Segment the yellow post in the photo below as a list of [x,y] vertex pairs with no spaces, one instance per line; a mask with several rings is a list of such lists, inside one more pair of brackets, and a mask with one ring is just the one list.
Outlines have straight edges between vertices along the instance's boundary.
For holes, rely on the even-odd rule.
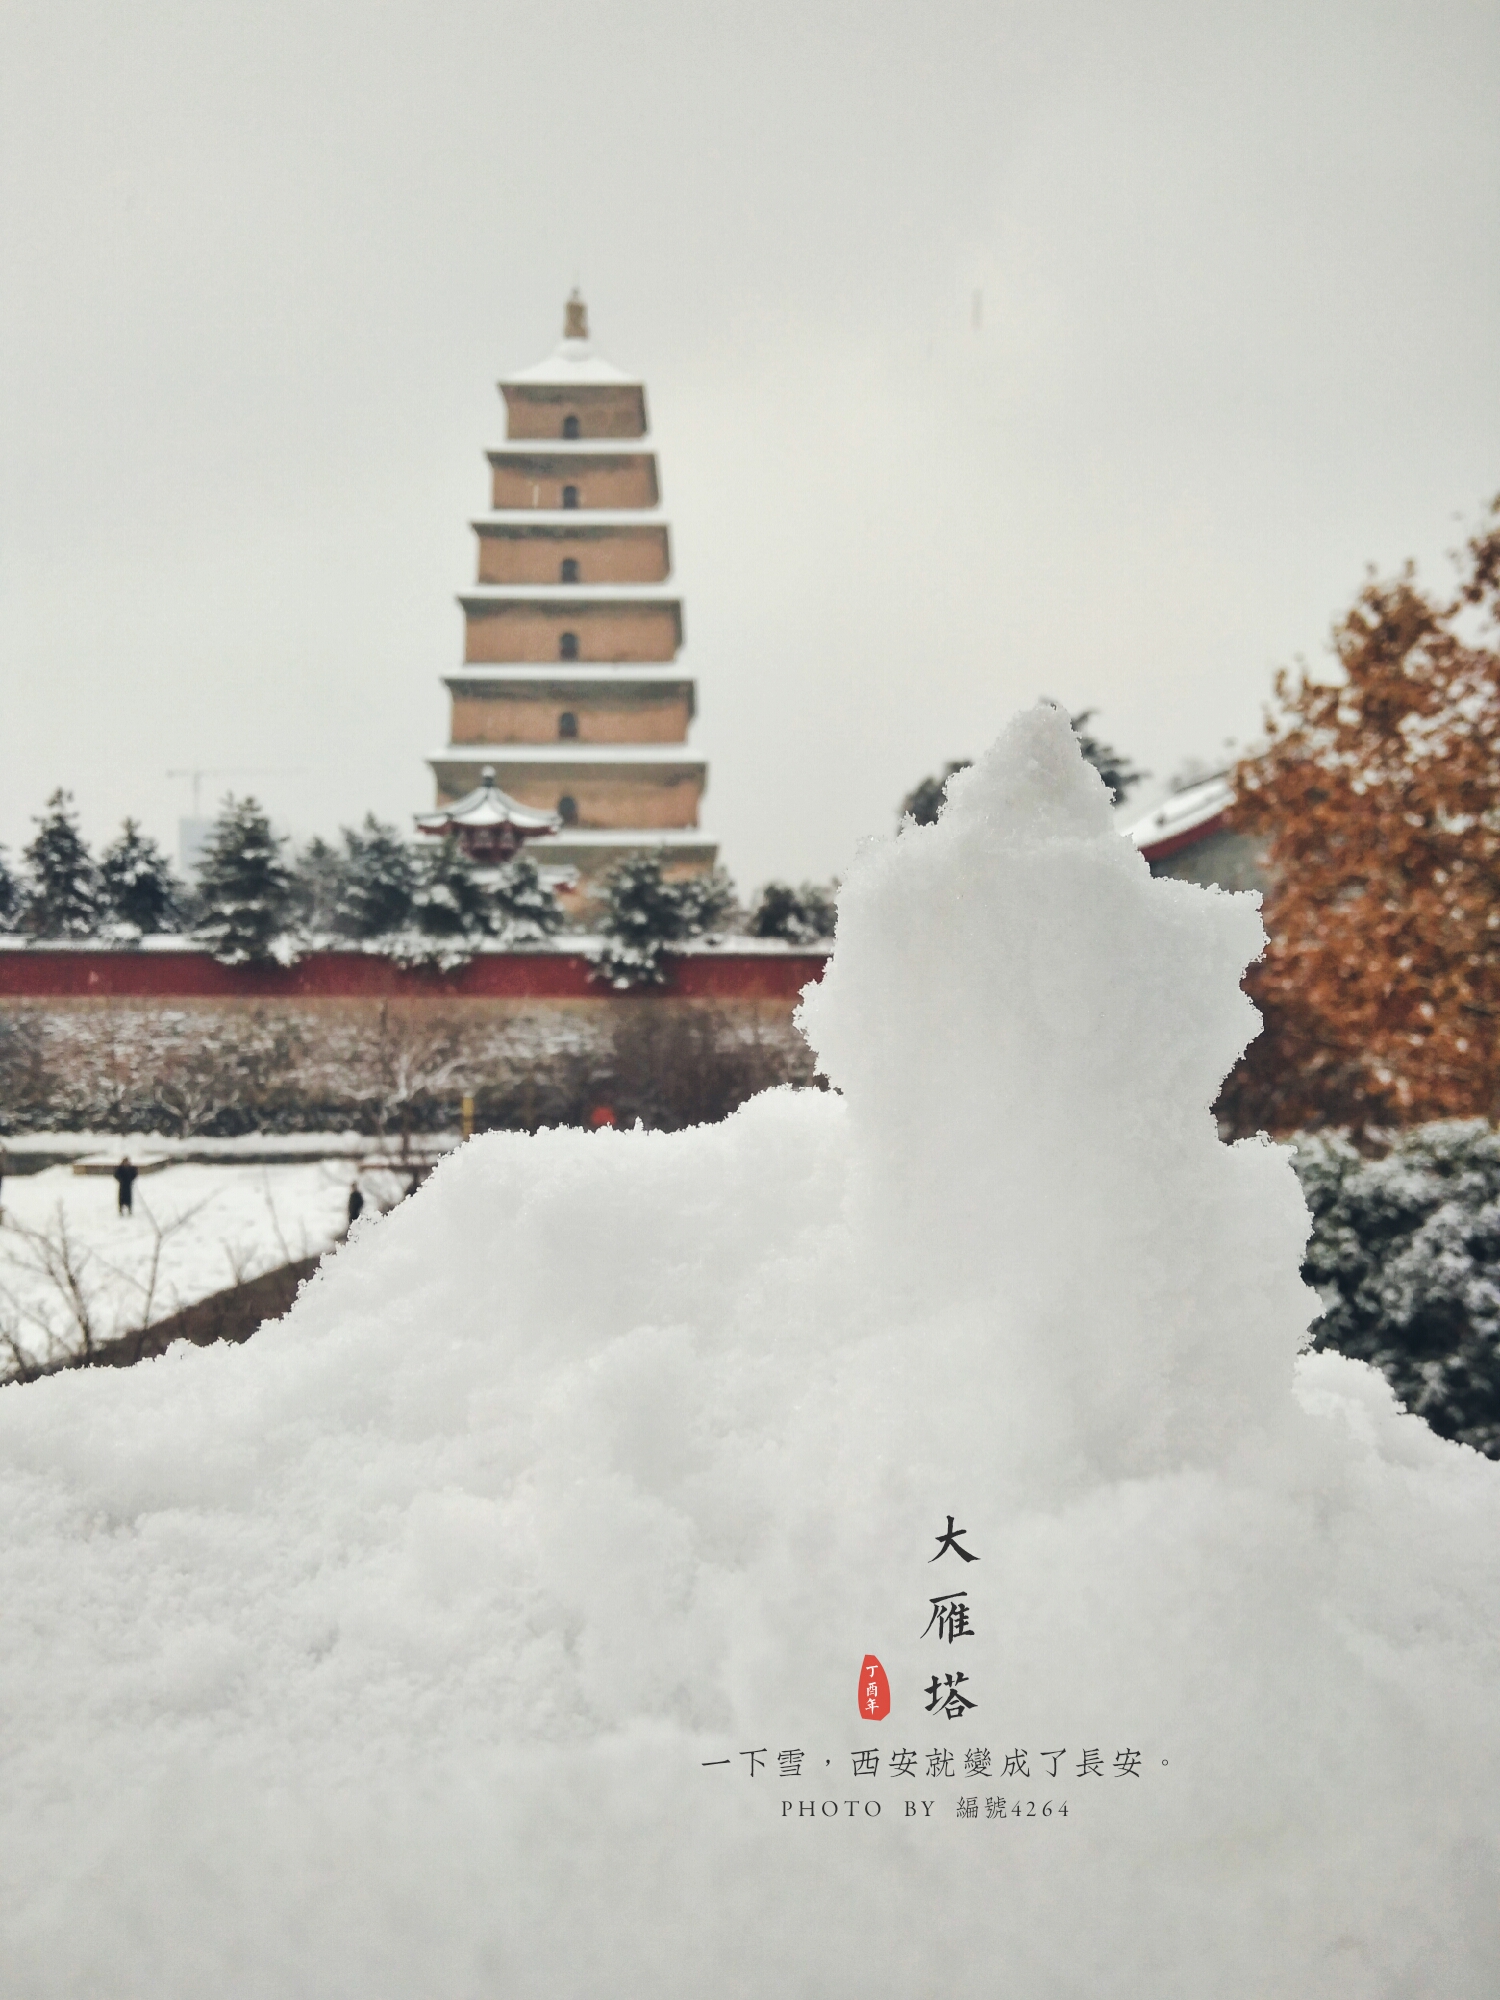
[[463,1140],[468,1141],[474,1134],[475,1099],[471,1094],[464,1094],[461,1103],[461,1131]]

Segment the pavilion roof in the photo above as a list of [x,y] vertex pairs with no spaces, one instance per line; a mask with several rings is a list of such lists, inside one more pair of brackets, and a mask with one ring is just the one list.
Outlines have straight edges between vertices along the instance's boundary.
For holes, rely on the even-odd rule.
[[485,765],[479,786],[450,806],[416,816],[417,827],[425,834],[440,835],[454,829],[481,831],[508,826],[533,837],[557,832],[563,824],[558,814],[526,807],[508,796],[496,786],[493,765]]

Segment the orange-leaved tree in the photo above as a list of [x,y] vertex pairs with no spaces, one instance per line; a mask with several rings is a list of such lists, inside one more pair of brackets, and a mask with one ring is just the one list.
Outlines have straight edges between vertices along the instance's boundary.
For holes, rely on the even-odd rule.
[[1238,765],[1232,822],[1260,844],[1270,880],[1265,913],[1269,948],[1246,982],[1265,1017],[1265,1030],[1227,1084],[1220,1110],[1238,1131],[1343,1125],[1362,1130],[1454,1115],[1500,1115],[1500,504],[1497,499],[1483,528],[1456,558],[1457,588],[1440,599],[1419,588],[1411,565],[1395,580],[1370,579],[1333,635],[1341,676],[1333,683],[1279,675],[1264,751]]

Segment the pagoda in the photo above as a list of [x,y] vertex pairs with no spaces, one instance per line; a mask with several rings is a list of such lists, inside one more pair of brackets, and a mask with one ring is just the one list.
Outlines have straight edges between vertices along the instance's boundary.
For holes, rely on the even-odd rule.
[[[614,861],[643,848],[662,851],[670,874],[711,869],[717,849],[697,828],[708,766],[684,748],[696,705],[695,682],[676,661],[683,641],[682,602],[669,586],[672,552],[642,385],[597,355],[590,344],[586,306],[576,291],[566,304],[563,341],[549,358],[499,382],[508,417],[506,443],[489,451],[492,509],[472,522],[478,545],[477,584],[460,598],[465,628],[463,665],[445,678],[451,701],[450,744],[431,759],[440,812],[422,816],[429,832],[479,811],[511,810],[515,837],[537,837],[536,859],[565,892],[572,885],[584,896]],[[551,823],[544,828],[519,824],[521,814]]]

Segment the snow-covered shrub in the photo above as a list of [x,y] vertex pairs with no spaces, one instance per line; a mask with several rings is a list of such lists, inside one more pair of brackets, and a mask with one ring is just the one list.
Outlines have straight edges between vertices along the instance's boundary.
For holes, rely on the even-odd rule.
[[638,985],[662,984],[665,979],[664,955],[668,947],[711,933],[734,906],[733,886],[723,868],[682,878],[667,878],[662,853],[653,851],[626,856],[605,877],[606,911],[600,926],[605,942],[594,954],[595,975],[622,991]]
[[142,832],[136,819],[127,816],[115,841],[102,853],[99,868],[101,900],[111,928],[118,936],[138,936],[175,930],[179,919],[182,893],[168,862],[155,840]]
[[61,1078],[49,1057],[45,1016],[36,1007],[0,1008],[0,1136],[53,1126]]
[[749,935],[765,938],[778,938],[794,944],[809,944],[834,937],[837,916],[836,885],[825,886],[807,883],[796,888],[782,882],[769,882],[763,887],[751,912],[747,927]]
[[1377,1366],[1403,1403],[1440,1433],[1500,1459],[1500,1136],[1483,1120],[1430,1123],[1400,1136],[1384,1158],[1370,1160],[1336,1134],[1298,1138],[1296,1166],[1314,1222],[1303,1272],[1325,1302],[1313,1343]]
[[215,822],[198,865],[197,882],[200,910],[196,931],[220,962],[231,965],[273,961],[287,963],[296,956],[287,932],[293,915],[292,876],[281,857],[282,841],[272,833],[267,817],[255,799],[227,797]]
[[24,927],[39,938],[87,937],[95,933],[99,922],[99,874],[79,830],[71,793],[59,787],[48,799],[45,813],[35,820],[38,832],[25,851],[27,874],[24,895]]

